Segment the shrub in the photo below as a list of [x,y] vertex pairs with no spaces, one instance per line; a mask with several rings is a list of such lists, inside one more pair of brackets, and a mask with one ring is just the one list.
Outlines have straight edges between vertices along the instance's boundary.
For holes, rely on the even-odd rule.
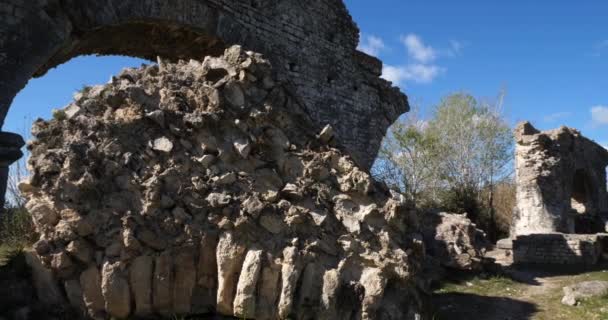
[[5,208],[5,210],[0,217],[0,243],[12,247],[24,247],[33,243],[37,237],[29,212],[24,208]]
[[55,109],[52,112],[52,114],[53,118],[59,121],[63,121],[63,120],[67,119],[67,115],[66,114],[63,110]]

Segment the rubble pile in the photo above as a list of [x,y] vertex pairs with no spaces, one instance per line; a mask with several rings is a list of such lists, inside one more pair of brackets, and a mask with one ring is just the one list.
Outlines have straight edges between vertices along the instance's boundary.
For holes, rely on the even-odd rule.
[[98,319],[215,313],[242,318],[274,319],[420,319],[424,302],[416,279],[425,253],[414,214],[406,209],[403,198],[378,184],[338,148],[331,126],[316,131],[287,84],[275,81],[270,64],[261,56],[234,46],[227,49],[222,57],[206,57],[203,62],[160,63],[124,71],[105,85],[87,88],[66,108],[55,113],[52,121],[37,121],[31,131],[36,140],[29,142],[31,178],[19,186],[28,198],[27,206],[41,235],[34,248],[43,263],[53,271],[71,305]]
[[464,214],[458,214],[442,212],[428,212],[423,215],[423,227],[424,241],[427,247],[428,259],[434,259],[440,265],[448,268],[467,271],[472,270],[480,271],[482,267],[482,261],[486,251],[490,244],[486,237],[485,233],[481,230]]

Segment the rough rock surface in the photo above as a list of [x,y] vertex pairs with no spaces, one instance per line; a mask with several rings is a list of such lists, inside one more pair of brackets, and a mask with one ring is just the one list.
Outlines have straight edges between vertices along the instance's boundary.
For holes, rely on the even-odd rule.
[[489,244],[485,234],[482,230],[478,229],[474,223],[463,214],[457,214],[442,212],[438,213],[432,212],[428,212],[423,215],[423,230],[424,240],[428,255],[432,258],[438,260],[440,266],[462,270],[478,270],[481,266],[482,259]]
[[516,145],[516,166],[517,202],[513,217],[512,237],[529,234],[558,232],[565,233],[592,233],[605,232],[608,219],[608,193],[606,187],[606,168],[608,164],[608,150],[596,143],[582,136],[579,131],[567,127],[541,132],[536,129],[528,122],[519,123],[515,131]]
[[270,319],[416,319],[424,318],[424,298],[417,286],[419,269],[425,255],[415,216],[406,209],[401,197],[376,184],[367,172],[358,168],[350,158],[332,146],[331,129],[309,133],[311,125],[296,97],[291,96],[280,81],[271,77],[271,66],[262,56],[232,46],[220,57],[208,57],[202,62],[165,63],[126,70],[106,85],[83,90],[69,107],[71,112],[58,112],[53,121],[37,121],[32,130],[35,140],[29,144],[32,156],[28,163],[34,174],[22,186],[41,238],[35,247],[45,265],[53,270],[61,282],[79,280],[89,314],[99,318],[146,314],[168,315],[213,312],[243,318]]
[[608,281],[587,281],[568,286],[563,288],[564,294],[562,301],[563,304],[574,306],[578,304],[582,299],[596,297],[600,297],[604,296],[608,294]]

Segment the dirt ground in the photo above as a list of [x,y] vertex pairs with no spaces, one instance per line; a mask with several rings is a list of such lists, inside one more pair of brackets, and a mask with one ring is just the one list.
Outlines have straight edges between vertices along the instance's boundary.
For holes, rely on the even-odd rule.
[[433,308],[437,310],[433,320],[573,320],[608,320],[608,297],[604,297],[586,300],[574,307],[561,304],[561,300],[563,296],[563,287],[579,282],[593,280],[601,280],[608,281],[608,266],[602,266],[592,270],[549,270],[536,268],[518,269],[511,269],[503,276],[497,277],[475,278],[463,277],[451,280],[440,289],[436,291],[433,297]]

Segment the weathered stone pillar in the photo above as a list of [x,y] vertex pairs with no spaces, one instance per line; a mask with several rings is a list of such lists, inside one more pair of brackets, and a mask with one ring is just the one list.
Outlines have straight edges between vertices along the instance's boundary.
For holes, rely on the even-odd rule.
[[0,200],[2,205],[0,213],[4,210],[4,205],[6,197],[6,192],[9,173],[9,166],[23,156],[21,149],[25,143],[22,137],[18,134],[7,132],[0,132]]

